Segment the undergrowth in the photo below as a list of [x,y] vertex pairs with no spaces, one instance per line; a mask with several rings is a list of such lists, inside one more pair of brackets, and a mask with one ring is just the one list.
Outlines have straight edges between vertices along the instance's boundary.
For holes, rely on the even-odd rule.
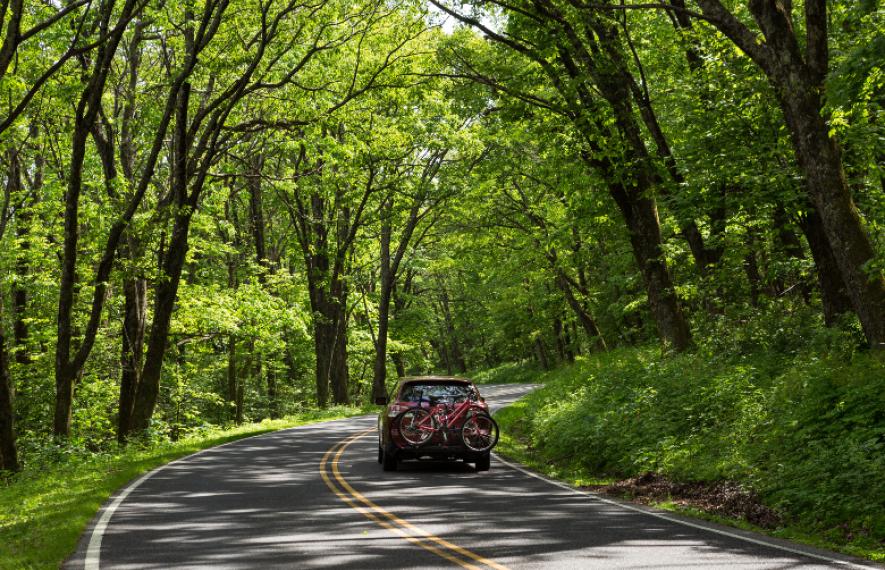
[[541,372],[541,368],[535,362],[529,361],[515,362],[505,363],[496,367],[479,371],[470,375],[470,379],[477,384],[525,383],[529,383],[537,381],[538,377]]
[[702,342],[693,353],[662,357],[659,348],[620,349],[590,357],[542,376],[543,387],[497,416],[506,435],[501,450],[573,482],[615,480],[653,472],[681,482],[734,481],[759,494],[765,504],[780,514],[783,527],[776,532],[881,561],[885,560],[885,359],[856,349],[855,336],[828,329],[808,339],[798,332],[812,327],[783,318],[744,324],[740,332],[714,331],[720,323],[708,323],[713,341]]

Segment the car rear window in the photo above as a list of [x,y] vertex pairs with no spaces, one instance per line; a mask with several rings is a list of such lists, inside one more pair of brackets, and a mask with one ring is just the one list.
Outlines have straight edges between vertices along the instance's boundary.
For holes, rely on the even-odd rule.
[[425,399],[440,400],[448,398],[458,399],[465,398],[469,395],[470,385],[461,383],[446,384],[444,383],[411,383],[403,386],[399,399],[400,401],[417,402],[421,398]]

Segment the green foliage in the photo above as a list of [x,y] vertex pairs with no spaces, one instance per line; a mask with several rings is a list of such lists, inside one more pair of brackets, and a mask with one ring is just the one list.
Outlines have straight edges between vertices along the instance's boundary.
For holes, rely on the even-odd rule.
[[[545,386],[525,399],[518,412],[503,412],[499,417],[505,434],[511,430],[533,462],[555,464],[557,471],[599,478],[624,478],[653,470],[678,481],[735,480],[761,493],[766,502],[784,515],[791,528],[825,534],[835,542],[885,543],[885,363],[877,356],[849,351],[845,335],[826,334],[811,338],[772,330],[771,342],[723,354],[715,344],[701,345],[697,353],[662,359],[656,349],[623,349],[585,359],[543,377]],[[803,316],[781,318],[782,328],[802,332]],[[771,323],[771,317],[745,327],[750,330]]]
[[529,383],[535,380],[539,375],[541,371],[537,363],[530,361],[524,361],[522,362],[513,362],[505,363],[495,367],[471,373],[469,377],[477,384]]
[[[598,12],[559,0],[551,4],[581,36],[597,19],[615,35],[586,55],[598,65],[587,66],[575,43],[561,43],[560,28],[528,1],[486,16],[527,50],[515,51],[464,26],[450,32],[429,25],[424,1],[330,0],[307,4],[231,1],[189,78],[188,128],[194,142],[187,171],[208,167],[201,183],[192,175],[186,190],[200,193],[196,203],[181,207],[171,192],[177,145],[174,117],[141,201],[117,251],[93,348],[76,380],[71,438],[62,444],[52,438],[61,265],[76,102],[86,87],[94,50],[62,63],[0,140],[0,331],[6,339],[24,474],[15,477],[15,489],[45,470],[58,478],[119,452],[116,442],[126,284],[145,284],[145,326],[151,328],[176,214],[192,212],[183,271],[165,344],[159,395],[141,453],[165,453],[171,441],[207,437],[223,426],[312,410],[317,405],[318,325],[343,318],[346,393],[351,401],[365,401],[372,386],[382,299],[379,237],[388,233],[394,251],[412,215],[420,218],[405,248],[390,298],[387,375],[476,371],[479,383],[546,381],[549,387],[501,416],[510,428],[501,444],[516,451],[520,439],[558,470],[582,481],[654,470],[684,480],[738,479],[806,527],[882,534],[881,484],[865,484],[874,500],[861,501],[867,475],[882,473],[882,369],[874,358],[853,352],[865,339],[851,311],[826,328],[816,271],[822,266],[807,241],[808,195],[776,91],[758,67],[726,37],[702,20],[679,26],[661,10]],[[85,148],[72,316],[74,351],[84,340],[97,265],[109,231],[136,187],[175,76],[184,66],[188,14],[217,4],[146,2],[113,56],[97,125]],[[822,92],[829,132],[839,144],[849,189],[874,249],[864,268],[873,277],[885,268],[882,10],[876,0],[827,2],[830,70]],[[628,192],[644,178],[661,231],[661,255],[696,337],[696,353],[661,360],[649,346],[660,335],[623,207],[612,185]],[[86,3],[16,48],[14,64],[0,77],[4,111],[9,112],[82,31],[81,46],[96,39],[98,11],[108,3]],[[620,110],[602,95],[600,77],[620,57],[635,83],[622,86],[630,104]],[[25,29],[48,20],[64,2],[25,3]],[[704,241],[706,264],[686,241],[692,224]],[[249,92],[223,113],[226,97],[237,84]],[[451,2],[451,7],[483,13],[488,2]],[[739,18],[752,22],[745,2],[731,2]],[[104,137],[112,154],[111,169],[101,160]],[[615,351],[597,356],[599,335]],[[577,357],[579,364],[541,374]],[[564,68],[563,54],[572,54],[574,70]]]

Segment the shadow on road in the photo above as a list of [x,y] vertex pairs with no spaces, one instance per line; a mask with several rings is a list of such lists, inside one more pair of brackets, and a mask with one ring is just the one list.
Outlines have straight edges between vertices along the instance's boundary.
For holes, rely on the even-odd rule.
[[[103,541],[102,568],[328,568],[360,570],[453,567],[451,563],[402,539],[369,519],[335,496],[321,480],[318,467],[325,453],[344,439],[375,425],[375,417],[363,417],[278,432],[229,444],[166,467],[136,489],[114,514]],[[708,568],[720,566],[776,569],[827,567],[805,557],[677,524],[570,493],[492,461],[492,471],[477,473],[471,465],[459,462],[403,462],[397,472],[383,472],[375,460],[377,448],[374,434],[357,440],[342,456],[339,469],[352,486],[383,508],[429,532],[512,568]],[[82,568],[82,544],[80,554],[65,567]]]

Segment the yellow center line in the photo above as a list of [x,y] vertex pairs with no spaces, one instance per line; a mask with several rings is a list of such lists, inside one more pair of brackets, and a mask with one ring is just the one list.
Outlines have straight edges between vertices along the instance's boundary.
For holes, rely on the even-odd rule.
[[[381,507],[354,489],[342,476],[339,467],[339,462],[345,450],[357,440],[373,432],[373,428],[359,433],[336,445],[326,452],[320,464],[320,474],[327,486],[341,499],[351,507],[378,524],[414,544],[462,567],[474,570],[481,570],[481,568],[456,556],[454,553],[497,570],[509,570],[504,566],[430,533],[400,518]],[[329,476],[326,467],[333,453],[332,466],[332,474],[335,480],[344,490],[339,489]],[[405,530],[412,531],[408,534]]]

